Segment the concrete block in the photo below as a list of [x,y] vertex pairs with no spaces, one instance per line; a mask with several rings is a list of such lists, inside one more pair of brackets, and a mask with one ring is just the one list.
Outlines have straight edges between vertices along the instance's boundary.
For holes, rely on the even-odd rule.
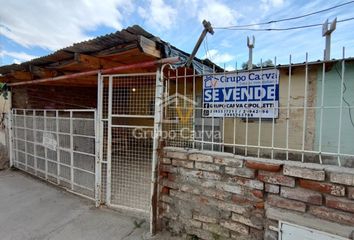
[[172,159],[172,165],[174,166],[188,168],[193,168],[194,166],[194,162],[192,161],[187,161],[175,159]]
[[214,163],[217,164],[223,165],[231,167],[243,167],[243,160],[241,159],[226,157],[215,156]]
[[337,183],[345,185],[354,186],[354,174],[352,174],[341,172],[343,173],[335,172],[330,172],[329,176],[330,180],[330,182],[335,183]]
[[188,153],[186,152],[182,152],[178,151],[178,152],[171,151],[167,151],[165,152],[165,156],[166,158],[179,159],[186,160],[188,157]]

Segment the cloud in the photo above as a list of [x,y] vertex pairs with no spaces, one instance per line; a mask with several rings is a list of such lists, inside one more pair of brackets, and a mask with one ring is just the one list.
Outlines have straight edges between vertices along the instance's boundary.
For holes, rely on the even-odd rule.
[[213,26],[228,26],[237,24],[237,19],[242,16],[241,15],[240,13],[236,11],[224,4],[218,1],[214,0],[210,0],[204,2],[199,11],[198,16],[199,21],[206,20],[210,21]]
[[3,50],[4,51],[0,51],[0,57],[4,57],[7,56],[13,58],[14,58],[13,63],[14,63],[18,64],[22,62],[31,60],[38,57],[38,56],[31,55],[23,52],[14,52]]
[[283,6],[284,2],[284,0],[261,0],[261,9],[262,9],[266,12],[270,10],[272,8],[277,8]]
[[119,0],[94,0],[90,1],[80,0],[73,1],[69,0],[55,1],[50,1],[34,0],[27,4],[20,0],[6,1],[6,5],[0,8],[1,23],[0,28],[1,34],[21,45],[27,47],[37,46],[45,49],[54,50],[70,45],[75,42],[83,41],[91,37],[84,32],[96,29],[99,26],[105,26],[117,29],[122,29],[123,13],[131,13],[132,9],[132,5],[131,1]]
[[210,49],[204,57],[203,55],[203,58],[207,58],[214,62],[218,64],[222,64],[222,65],[231,61],[235,59],[236,58],[232,55],[228,53],[220,53],[218,50],[214,49]]
[[177,10],[175,9],[171,6],[165,3],[164,0],[150,0],[149,2],[149,6],[147,10],[145,8],[141,7],[138,8],[138,12],[141,17],[146,20],[149,24],[155,28],[160,28],[167,29],[172,27],[175,23],[177,19]]

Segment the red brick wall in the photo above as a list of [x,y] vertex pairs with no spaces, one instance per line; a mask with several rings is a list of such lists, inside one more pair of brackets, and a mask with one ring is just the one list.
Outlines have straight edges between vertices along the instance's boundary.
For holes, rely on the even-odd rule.
[[85,87],[57,86],[48,86],[36,85],[34,86],[16,87],[12,88],[12,104],[13,108],[41,109],[69,109],[92,108],[96,108],[97,94],[97,88]]
[[164,155],[159,167],[160,199],[159,217],[164,228],[176,234],[196,236],[200,239],[274,239],[278,239],[278,233],[276,229],[280,220],[350,238],[354,227],[354,170],[350,169],[286,161],[249,158],[213,152],[200,152],[193,150],[189,151],[177,148],[165,148]]

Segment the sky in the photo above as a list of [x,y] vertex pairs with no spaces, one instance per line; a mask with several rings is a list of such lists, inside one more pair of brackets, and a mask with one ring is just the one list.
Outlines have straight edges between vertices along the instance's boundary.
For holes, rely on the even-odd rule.
[[[207,58],[230,71],[248,60],[247,36],[255,35],[254,63],[270,59],[279,64],[287,64],[291,53],[292,62],[305,62],[306,52],[310,61],[322,59],[325,40],[322,36],[322,26],[289,31],[240,31],[219,29],[219,27],[250,24],[298,16],[324,9],[350,1],[347,0],[225,0],[74,0],[0,0],[0,65],[19,63],[38,57],[46,55],[64,47],[137,24],[156,36],[187,52],[192,52],[196,42],[203,28],[202,23],[203,18],[210,21],[215,30],[214,36],[209,34],[197,53],[197,57]],[[280,28],[323,23],[327,18],[331,21],[336,17],[340,20],[354,17],[354,3],[305,18],[262,26],[256,26],[251,28]],[[345,57],[354,56],[354,20],[336,24],[337,28],[332,35],[332,51],[331,58],[342,58],[342,48],[345,47]]]

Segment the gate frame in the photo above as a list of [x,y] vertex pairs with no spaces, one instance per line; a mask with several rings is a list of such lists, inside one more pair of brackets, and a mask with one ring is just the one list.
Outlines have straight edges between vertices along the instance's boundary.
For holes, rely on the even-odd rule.
[[[163,67],[158,66],[156,72],[152,72],[124,74],[117,74],[103,75],[99,71],[97,78],[97,118],[98,134],[99,138],[98,142],[99,146],[98,155],[98,160],[100,167],[102,163],[107,164],[106,187],[106,194],[105,201],[107,206],[110,207],[117,208],[117,206],[111,204],[111,188],[112,170],[111,166],[112,160],[112,104],[113,82],[113,77],[144,76],[156,76],[155,85],[155,102],[154,121],[153,126],[149,127],[153,129],[153,140],[151,166],[151,183],[149,216],[150,222],[150,233],[155,234],[156,230],[158,193],[157,188],[157,171],[160,142],[160,138],[162,127],[162,109],[163,91],[164,87],[163,82]],[[104,78],[108,78],[108,110],[107,119],[103,119],[103,100]],[[104,121],[107,121],[107,157],[106,161],[103,161],[103,151]],[[139,209],[132,209],[128,207],[119,206],[120,209],[131,210],[137,211]],[[101,177],[101,171],[98,175]]]

